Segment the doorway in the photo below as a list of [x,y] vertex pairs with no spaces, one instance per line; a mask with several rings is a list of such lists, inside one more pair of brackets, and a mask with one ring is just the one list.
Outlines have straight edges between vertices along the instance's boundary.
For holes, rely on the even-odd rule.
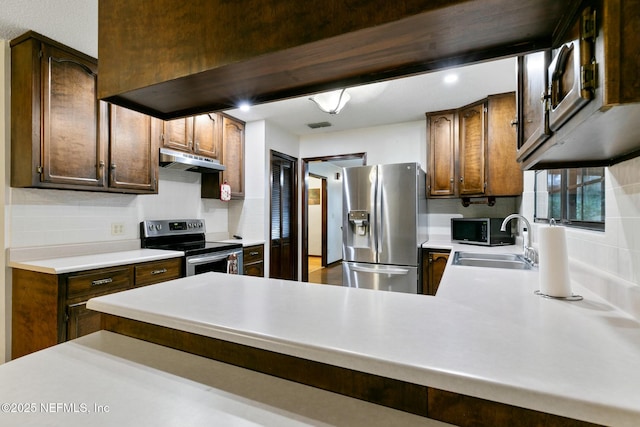
[[327,198],[327,178],[310,172],[307,185],[308,191],[308,200],[307,209],[309,225],[308,244],[308,269],[310,273],[318,270],[327,266],[327,217],[328,213]]
[[[342,167],[366,165],[366,153],[349,154],[308,158],[302,159],[302,171],[303,181],[301,226],[302,236],[302,281],[309,282],[309,245],[310,225],[309,214],[314,202],[309,186],[310,178],[322,179],[325,185],[325,191],[321,190],[323,195],[321,205],[322,213],[321,262],[322,274],[313,273],[314,277],[324,279],[331,277],[332,284],[340,284],[341,278],[342,244]],[[318,283],[315,278],[313,283]]]
[[270,239],[269,243],[270,253],[270,262],[269,277],[278,279],[297,280],[298,276],[298,241],[297,206],[298,202],[297,195],[297,159],[293,157],[272,150],[270,161],[271,168],[270,179]]

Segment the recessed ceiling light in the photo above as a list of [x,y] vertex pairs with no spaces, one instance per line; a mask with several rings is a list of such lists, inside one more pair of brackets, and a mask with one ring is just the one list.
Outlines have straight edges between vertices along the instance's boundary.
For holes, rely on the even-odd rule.
[[448,84],[452,84],[458,81],[458,75],[456,74],[446,74],[444,78],[444,82]]
[[244,112],[248,112],[250,109],[250,104],[247,102],[243,102],[239,104],[239,109]]

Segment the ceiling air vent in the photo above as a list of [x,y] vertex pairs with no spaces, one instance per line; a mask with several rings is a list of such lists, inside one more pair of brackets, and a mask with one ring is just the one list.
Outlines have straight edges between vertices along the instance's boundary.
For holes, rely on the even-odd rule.
[[333,125],[329,122],[323,121],[325,122],[310,123],[306,125],[312,129],[320,128],[325,127],[329,127]]

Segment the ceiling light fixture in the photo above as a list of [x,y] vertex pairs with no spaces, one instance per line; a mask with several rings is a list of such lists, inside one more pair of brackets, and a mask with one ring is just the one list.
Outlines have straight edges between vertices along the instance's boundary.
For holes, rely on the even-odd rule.
[[444,78],[444,82],[448,84],[452,84],[458,81],[458,75],[456,74],[446,74]]
[[239,109],[244,112],[248,112],[250,109],[250,104],[247,102],[243,102],[239,104]]
[[323,111],[330,114],[338,114],[350,99],[350,95],[346,91],[346,89],[342,89],[334,91],[317,94],[308,99],[312,101]]

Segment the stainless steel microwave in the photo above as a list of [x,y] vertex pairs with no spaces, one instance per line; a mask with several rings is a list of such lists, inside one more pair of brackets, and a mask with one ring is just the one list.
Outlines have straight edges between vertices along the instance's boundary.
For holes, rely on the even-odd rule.
[[516,242],[511,233],[511,223],[508,223],[504,232],[500,230],[504,218],[451,218],[451,237],[453,242],[487,246],[512,245]]

